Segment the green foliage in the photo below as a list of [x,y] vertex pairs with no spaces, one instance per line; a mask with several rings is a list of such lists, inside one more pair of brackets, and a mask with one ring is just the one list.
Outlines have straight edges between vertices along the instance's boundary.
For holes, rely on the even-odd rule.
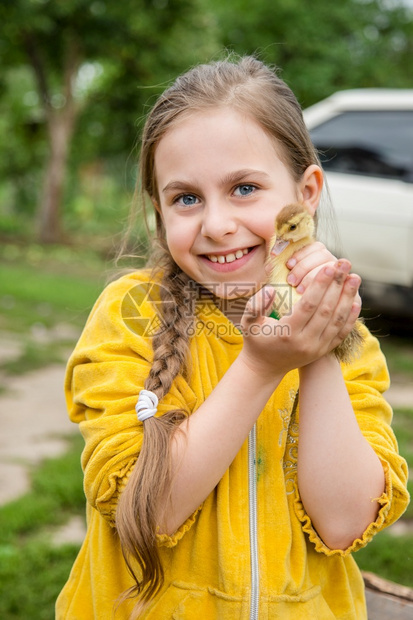
[[72,545],[56,548],[41,542],[31,542],[21,547],[12,547],[0,550],[0,581],[2,585],[2,595],[0,599],[0,617],[4,620],[22,620],[30,618],[32,620],[52,620],[54,616],[55,601],[68,576],[78,551],[77,547]]
[[66,321],[82,325],[86,317],[103,286],[104,272],[99,275],[94,274],[94,278],[70,270],[58,272],[49,268],[38,272],[38,264],[19,264],[3,262],[0,266],[0,288],[1,292],[0,305],[2,311],[0,319],[0,329],[23,331],[38,326],[51,327],[60,321]]
[[10,544],[14,540],[21,540],[28,535],[45,527],[65,523],[68,519],[68,515],[83,514],[85,506],[85,500],[82,483],[82,473],[80,465],[80,454],[83,447],[83,439],[79,434],[68,438],[69,448],[65,454],[57,458],[44,461],[33,473],[31,491],[23,496],[5,505],[0,507],[0,558],[1,556],[1,546]]
[[364,548],[357,552],[354,557],[359,567],[363,570],[372,572],[384,578],[409,587],[413,587],[413,535],[395,536],[385,531],[375,536],[373,540]]
[[393,337],[391,340],[384,338],[380,340],[381,347],[386,357],[390,372],[391,377],[399,376],[403,376],[410,381],[413,376],[413,347],[411,342],[409,339]]
[[[361,569],[373,572],[383,577],[413,588],[413,507],[411,502],[399,523],[405,523],[409,525],[408,531],[401,536],[390,528],[379,533],[365,548],[356,553],[354,557]],[[398,441],[400,453],[406,460],[411,471],[413,467],[413,409],[398,409],[394,411],[393,428]],[[408,489],[411,495],[413,491],[413,481],[409,480]]]
[[[394,414],[393,425],[393,429],[397,438],[400,452],[407,461],[410,473],[413,471],[413,409],[397,409]],[[413,500],[412,500],[403,516],[404,519],[413,520]],[[413,497],[413,480],[410,475],[407,487],[412,499]]]
[[413,49],[413,13],[400,4],[383,0],[345,0],[333,3],[326,0],[315,0],[309,5],[298,0],[231,0],[225,3],[212,0],[147,0],[112,2],[105,0],[4,0],[0,5],[2,32],[0,40],[0,218],[0,230],[10,235],[32,232],[32,223],[39,200],[54,122],[65,114],[72,100],[75,129],[71,147],[64,202],[65,225],[71,235],[77,227],[86,225],[88,231],[108,213],[103,196],[91,196],[84,187],[84,176],[94,177],[97,185],[110,184],[107,201],[111,200],[115,222],[119,203],[122,215],[127,208],[135,179],[134,147],[146,108],[175,76],[193,64],[217,57],[225,47],[242,54],[258,52],[263,59],[282,67],[282,76],[292,86],[304,108],[339,89],[372,86],[381,87],[411,87],[411,60]]
[[[115,2],[81,0],[51,1],[45,0],[6,0],[0,4],[0,19],[3,25],[0,43],[0,170],[0,176],[7,179],[7,196],[0,210],[0,224],[6,222],[5,228],[9,227],[6,215],[23,212],[33,215],[40,197],[41,180],[49,154],[58,142],[58,133],[65,129],[68,141],[77,124],[70,168],[76,171],[81,163],[126,152],[132,149],[135,139],[135,123],[147,98],[180,71],[215,50],[213,32],[208,28],[207,13],[195,0],[147,0]],[[64,156],[60,166],[67,166]],[[44,192],[43,203],[47,202]]]
[[54,546],[50,540],[51,528],[66,522],[71,516],[84,513],[85,501],[82,488],[82,474],[79,461],[83,442],[82,438],[77,435],[69,440],[70,447],[67,453],[58,458],[45,461],[33,474],[32,490],[22,497],[0,508],[0,581],[2,589],[0,600],[0,617],[4,620],[10,620],[30,618],[34,620],[49,620],[54,617],[54,606],[57,596],[68,576],[79,548],[75,545]]
[[213,1],[214,10],[224,45],[240,53],[258,53],[268,62],[278,65],[282,70],[282,76],[293,89],[302,105],[306,107],[338,90],[361,87],[411,87],[410,60],[413,50],[413,15],[407,9],[381,0],[342,0],[336,3],[325,0],[315,0],[309,5],[298,0],[256,0],[253,5],[245,0],[233,0],[229,3]]
[[[90,311],[108,279],[116,275],[119,270],[102,258],[100,254],[91,249],[59,246],[43,246],[36,244],[25,245],[4,243],[0,247],[0,340],[6,332],[7,339],[12,341],[14,353],[0,359],[0,391],[7,388],[5,376],[19,374],[55,363],[65,363],[78,338]],[[135,259],[134,267],[139,267]]]
[[38,369],[56,363],[65,363],[67,356],[67,348],[62,346],[62,342],[56,342],[45,344],[36,343],[29,341],[24,343],[22,350],[20,355],[14,359],[6,361],[0,364],[0,370],[5,372],[8,375],[19,375],[27,373],[29,371]]
[[0,248],[0,331],[8,333],[15,345],[16,353],[1,360],[0,365],[2,384],[7,375],[19,374],[55,363],[65,362],[77,339],[89,313],[96,299],[103,288],[106,276],[106,264],[96,252],[55,246],[3,244]]

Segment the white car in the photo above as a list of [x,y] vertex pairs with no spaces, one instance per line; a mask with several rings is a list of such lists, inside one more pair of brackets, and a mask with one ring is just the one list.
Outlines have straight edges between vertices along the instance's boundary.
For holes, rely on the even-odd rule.
[[336,214],[341,244],[345,254],[352,262],[353,270],[363,278],[363,293],[379,310],[399,313],[413,317],[413,90],[362,89],[338,92],[304,111],[304,117],[315,145],[319,151],[326,177],[328,189]]

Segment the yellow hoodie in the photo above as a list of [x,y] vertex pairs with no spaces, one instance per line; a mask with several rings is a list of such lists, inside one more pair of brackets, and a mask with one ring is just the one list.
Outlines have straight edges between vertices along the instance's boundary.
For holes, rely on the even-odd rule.
[[[292,412],[298,388],[298,371],[288,373],[270,398],[254,428],[221,481],[194,514],[171,536],[159,535],[160,552],[165,572],[165,586],[141,618],[156,620],[276,620],[326,620],[335,618],[361,620],[366,618],[363,581],[351,553],[365,545],[375,533],[394,522],[403,512],[408,504],[406,463],[398,454],[396,441],[390,426],[392,412],[382,395],[389,383],[385,361],[376,340],[367,332],[362,358],[342,369],[360,428],[380,458],[386,474],[386,488],[376,521],[346,551],[329,549],[318,536],[300,500],[297,482],[298,411]],[[145,270],[125,276],[108,286],[96,303],[67,367],[66,394],[70,419],[78,424],[86,442],[82,458],[87,509],[87,534],[68,581],[56,602],[56,620],[128,619],[134,602],[124,603],[114,612],[118,596],[133,584],[123,559],[114,524],[117,501],[139,454],[143,429],[134,408],[152,361],[151,334],[159,325],[156,313],[157,291]],[[176,407],[192,413],[208,396],[242,349],[242,335],[210,301],[198,304],[191,347],[191,378],[178,377],[158,408],[158,416]]]

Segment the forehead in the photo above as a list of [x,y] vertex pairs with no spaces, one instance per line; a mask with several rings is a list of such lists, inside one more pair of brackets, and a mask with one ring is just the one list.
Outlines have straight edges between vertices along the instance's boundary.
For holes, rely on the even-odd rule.
[[235,108],[228,106],[217,106],[186,111],[178,115],[160,140],[159,144],[166,138],[170,138],[172,134],[176,135],[191,133],[194,137],[198,136],[205,140],[206,135],[209,135],[211,129],[215,129],[218,133],[236,131],[243,137],[249,136],[256,139],[269,140],[275,146],[276,142],[253,116]]
[[206,166],[221,164],[227,166],[229,161],[233,161],[235,166],[246,168],[259,164],[267,167],[273,165],[276,160],[284,160],[281,147],[277,141],[267,133],[255,119],[232,108],[226,107],[218,107],[205,110],[199,110],[184,114],[177,118],[158,143],[155,153],[155,172],[158,176],[165,168],[172,169],[184,164],[191,169],[200,163]]

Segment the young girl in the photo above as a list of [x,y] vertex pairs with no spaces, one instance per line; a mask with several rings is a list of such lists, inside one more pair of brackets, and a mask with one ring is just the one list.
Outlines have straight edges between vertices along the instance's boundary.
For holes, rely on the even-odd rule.
[[389,386],[385,362],[375,338],[364,328],[363,354],[351,364],[341,366],[331,351],[347,336],[360,313],[359,277],[350,273],[349,261],[335,259],[319,241],[297,252],[289,264],[291,282],[303,296],[279,322],[270,316],[275,291],[266,285],[266,263],[276,215],[287,204],[300,201],[315,215],[323,185],[322,172],[294,95],[282,80],[264,64],[250,57],[199,66],[183,75],[158,99],[145,125],[141,156],[141,183],[155,207],[158,249],[154,268],[134,272],[109,285],[97,302],[68,365],[66,388],[70,418],[79,424],[86,443],[83,458],[88,526],[86,538],[69,578],[57,602],[57,618],[99,620],[112,618],[245,620],[252,619],[364,619],[366,613],[362,579],[351,554],[400,516],[407,505],[406,468],[389,425],[392,411],[381,395]]

